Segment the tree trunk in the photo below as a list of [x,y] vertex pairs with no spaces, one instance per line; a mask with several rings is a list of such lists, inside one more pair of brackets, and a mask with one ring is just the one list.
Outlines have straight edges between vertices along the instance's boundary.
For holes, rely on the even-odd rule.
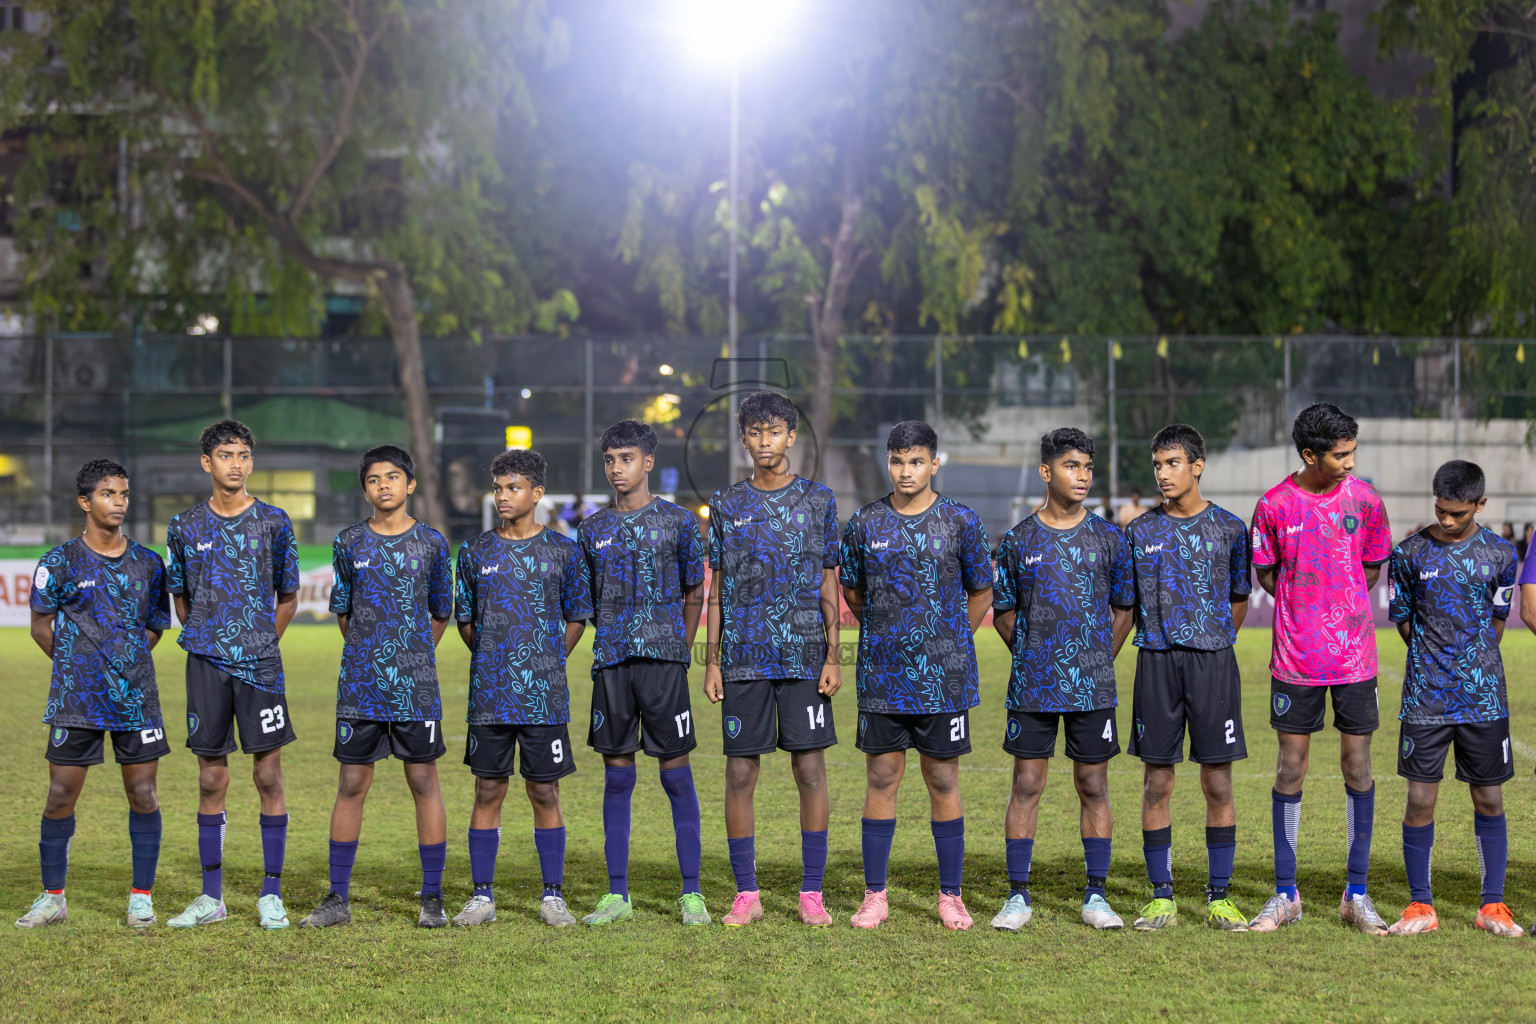
[[830,444],[835,424],[833,401],[839,340],[844,328],[845,309],[852,283],[859,266],[869,254],[857,247],[857,230],[862,208],[861,149],[859,131],[854,130],[844,154],[840,224],[832,241],[826,287],[819,304],[813,303],[811,310],[814,349],[810,417],[819,446]]
[[400,384],[405,401],[411,448],[416,467],[417,485],[414,515],[442,532],[448,529],[447,509],[439,466],[435,417],[426,381],[420,331],[414,307],[413,289],[404,267],[397,266],[378,276],[377,287],[396,353]]

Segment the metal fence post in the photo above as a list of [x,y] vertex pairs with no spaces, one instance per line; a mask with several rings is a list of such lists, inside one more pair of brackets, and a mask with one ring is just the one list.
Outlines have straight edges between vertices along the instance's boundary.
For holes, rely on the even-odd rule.
[[593,390],[594,382],[594,362],[593,339],[589,337],[585,341],[584,441],[582,454],[583,478],[583,493],[588,496],[593,492],[592,457],[594,442],[593,434],[594,424]]
[[55,352],[53,331],[49,330],[44,334],[44,393],[43,414],[44,418],[43,451],[43,486],[44,543],[52,543],[54,480],[54,409]]
[[1458,338],[1453,342],[1453,406],[1452,410],[1453,424],[1453,458],[1460,459],[1461,429],[1461,382],[1462,360],[1462,340]]
[[1281,415],[1277,417],[1276,434],[1283,443],[1285,436],[1285,426],[1290,420],[1293,408],[1292,389],[1292,339],[1287,335],[1283,340],[1284,386]]
[[[1107,419],[1109,435],[1110,459],[1109,475],[1111,500],[1119,494],[1119,445],[1116,402],[1116,362],[1114,354],[1115,341],[1111,338],[1106,340],[1107,370],[1106,381]],[[1106,510],[1113,520],[1113,514],[1110,508]]]
[[941,424],[944,416],[943,387],[943,364],[942,337],[936,336],[934,340],[934,377],[935,399],[935,419]]

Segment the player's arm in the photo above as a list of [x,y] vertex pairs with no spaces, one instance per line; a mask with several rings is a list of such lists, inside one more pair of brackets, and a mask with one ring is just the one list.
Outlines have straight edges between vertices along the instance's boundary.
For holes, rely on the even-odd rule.
[[461,621],[459,624],[459,634],[468,649],[473,652],[475,648],[475,629],[473,621]]
[[1231,601],[1231,612],[1234,630],[1240,630],[1244,623],[1249,605],[1248,599],[1246,597],[1240,600],[1235,600]]
[[1130,607],[1111,607],[1112,618],[1113,656],[1118,656],[1126,640],[1134,629],[1134,609]]
[[344,639],[348,632],[350,618],[350,614],[344,613],[337,614],[337,621],[339,629]]
[[684,629],[688,646],[691,651],[695,638],[698,625],[703,611],[706,596],[702,581],[690,587],[684,587],[682,591],[684,604]]
[[1278,572],[1278,564],[1268,566],[1255,566],[1256,579],[1262,589],[1272,597],[1275,595]]
[[162,631],[150,629],[146,629],[145,636],[146,649],[152,651],[162,637]]
[[1412,626],[1412,606],[1416,573],[1410,555],[1400,547],[1393,549],[1389,562],[1389,578],[1391,582],[1391,594],[1388,610],[1388,617],[1395,625],[1404,644],[1411,644]]
[[43,613],[33,611],[31,615],[30,635],[46,656],[52,659],[53,655],[55,612]]
[[1366,589],[1369,591],[1374,588],[1379,580],[1381,573],[1381,564],[1374,565],[1363,565]]
[[1017,609],[1011,609],[1001,612],[994,612],[993,621],[994,628],[1006,646],[1011,650],[1012,646],[1014,628],[1016,621]]
[[1536,583],[1522,583],[1520,587],[1521,604],[1520,609],[1521,619],[1530,631],[1536,634]]
[[970,627],[973,634],[977,631],[992,603],[993,597],[993,588],[987,587],[980,590],[968,592],[967,602]]
[[439,644],[445,632],[450,620],[449,616],[439,619],[434,616],[431,620],[431,625],[433,636],[433,644],[434,648]]
[[854,588],[843,586],[843,598],[852,613],[862,626],[862,615],[864,603],[864,593],[863,588]]
[[190,601],[187,595],[183,593],[177,593],[173,595],[173,601],[176,610],[178,621],[184,627],[190,618]]
[[719,661],[719,647],[723,626],[723,615],[721,605],[721,569],[715,568],[711,571],[708,595],[708,606],[706,620],[706,642],[704,655],[705,669],[704,693],[711,703],[719,703],[724,699],[723,678]]
[[826,696],[833,696],[842,686],[841,671],[840,628],[841,610],[839,600],[838,568],[824,568],[819,597],[819,604],[823,620],[826,649],[826,654],[818,682],[818,692]]
[[275,632],[278,639],[282,637],[288,625],[291,621],[296,611],[298,602],[298,590],[294,590],[287,593],[278,594],[275,607]]
[[1404,621],[1396,623],[1397,630],[1405,644],[1410,643],[1412,630],[1410,621]]
[[578,620],[566,622],[565,639],[565,652],[567,659],[573,651],[584,631],[585,621]]

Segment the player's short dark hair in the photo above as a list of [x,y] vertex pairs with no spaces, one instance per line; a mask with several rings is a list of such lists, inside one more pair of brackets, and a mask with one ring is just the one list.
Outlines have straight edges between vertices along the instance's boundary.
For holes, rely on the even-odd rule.
[[633,419],[627,419],[618,422],[606,429],[600,438],[600,452],[628,448],[637,448],[645,455],[653,455],[657,447],[657,436],[654,430],[649,424]]
[[405,473],[409,482],[415,480],[414,462],[410,454],[401,447],[389,444],[372,447],[364,453],[359,463],[358,476],[360,485],[365,485],[367,471],[370,466],[377,463],[387,463],[393,465]]
[[1292,436],[1298,455],[1309,449],[1320,457],[1331,451],[1338,443],[1356,439],[1358,435],[1358,423],[1332,403],[1321,402],[1308,406],[1297,415],[1293,423]]
[[1483,499],[1485,492],[1485,473],[1477,464],[1463,460],[1451,460],[1438,467],[1433,479],[1433,493],[1435,497],[1453,501],[1475,503]]
[[536,451],[528,449],[511,449],[498,454],[491,462],[490,469],[493,480],[501,476],[520,475],[533,487],[545,487],[547,464],[543,456]]
[[894,425],[887,436],[886,447],[888,452],[898,452],[921,448],[929,449],[930,455],[937,455],[938,437],[936,431],[926,422],[918,420],[907,420]]
[[1150,448],[1154,454],[1180,448],[1191,463],[1206,458],[1205,440],[1199,431],[1187,424],[1178,423],[1167,425],[1156,433]]
[[1042,435],[1040,443],[1040,457],[1042,465],[1048,465],[1068,452],[1076,450],[1091,457],[1095,452],[1095,446],[1092,438],[1079,428],[1061,427]]
[[85,463],[76,474],[77,493],[82,496],[88,496],[98,487],[102,480],[117,477],[128,480],[128,471],[117,462],[106,459],[94,459]]
[[200,447],[203,455],[211,455],[215,448],[227,443],[238,441],[254,451],[254,436],[248,427],[240,421],[231,419],[222,419],[204,428],[200,436]]
[[788,431],[796,431],[798,423],[798,409],[789,399],[775,392],[758,391],[741,400],[737,416],[739,432],[743,434],[752,426],[771,423],[776,420],[784,422]]

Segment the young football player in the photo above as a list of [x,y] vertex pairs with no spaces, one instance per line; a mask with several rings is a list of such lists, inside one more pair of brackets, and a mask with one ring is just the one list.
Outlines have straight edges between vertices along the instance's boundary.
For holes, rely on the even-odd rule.
[[1012,788],[1005,819],[1009,897],[992,923],[995,929],[1017,931],[1033,918],[1028,885],[1039,806],[1060,724],[1080,801],[1080,829],[1087,877],[1080,919],[1095,929],[1120,929],[1124,923],[1107,902],[1106,885],[1111,856],[1112,821],[1107,778],[1108,761],[1120,752],[1116,723],[1115,658],[1131,630],[1134,599],[1131,557],[1122,531],[1083,507],[1092,485],[1094,441],[1077,428],[1059,428],[1042,436],[1039,473],[1047,488],[1046,504],[1007,532],[999,545],[997,582],[993,603],[995,628],[1012,653],[1004,750],[1014,756]]
[[188,745],[199,762],[198,847],[203,868],[202,893],[179,915],[166,922],[173,927],[192,927],[226,920],[221,871],[226,819],[225,803],[229,780],[228,755],[235,751],[237,725],[241,750],[253,756],[253,777],[260,799],[260,819],[265,875],[257,903],[261,928],[278,929],[289,926],[280,887],[288,824],[279,749],[296,738],[286,707],[283,668],[278,643],[297,607],[299,579],[295,539],[288,514],[246,493],[245,482],[253,468],[254,438],[245,424],[225,419],[206,427],[200,438],[202,468],[212,479],[211,498],[170,519],[167,533],[168,583],[182,627],[178,642],[186,652]]
[[156,791],[157,760],[168,753],[151,651],[171,621],[161,556],[121,534],[130,499],[127,470],[106,459],[87,461],[76,475],[78,503],[87,518],[83,534],[48,552],[36,568],[30,597],[32,637],[52,662],[49,696],[43,721],[50,726],[47,750],[50,786],[41,823],[40,854],[43,891],[15,926],[30,929],[64,922],[68,916],[64,884],[75,823],[74,810],[90,766],[104,763],[104,739],[109,733],[129,804],[132,880],[126,924],[140,930],[156,923],[151,897],[161,841],[161,818]]
[[435,763],[447,751],[441,733],[442,709],[434,652],[454,608],[448,543],[441,533],[407,514],[407,499],[415,490],[414,461],[404,449],[382,444],[365,452],[357,476],[374,514],[340,532],[333,543],[333,585],[329,604],[344,638],[338,687],[336,738],[332,754],[341,765],[329,839],[330,891],[300,927],[323,927],[350,923],[350,881],[358,847],[364,802],[373,780],[375,763],[392,755],[400,759],[415,805],[421,872],[419,927],[446,926],[441,884],[446,854],[446,816]]
[[1143,850],[1153,897],[1132,926],[1138,930],[1157,930],[1177,923],[1173,893],[1170,800],[1175,785],[1175,765],[1184,760],[1184,736],[1188,725],[1191,760],[1198,765],[1205,804],[1207,861],[1206,924],[1220,930],[1247,931],[1247,921],[1228,897],[1235,852],[1235,818],[1231,764],[1246,757],[1241,706],[1241,680],[1233,648],[1249,604],[1251,548],[1247,527],[1240,518],[1200,496],[1206,453],[1203,437],[1191,425],[1173,424],[1159,431],[1151,444],[1154,475],[1163,500],[1132,521],[1127,530],[1135,572],[1137,660],[1129,753],[1145,762],[1142,812]]
[[934,428],[920,421],[903,421],[892,428],[885,443],[892,493],[859,509],[846,524],[840,551],[841,581],[847,605],[860,622],[856,684],[859,712],[857,747],[866,754],[867,785],[862,824],[862,852],[867,892],[850,922],[854,928],[876,928],[888,915],[887,875],[896,822],[897,795],[910,748],[917,748],[930,802],[931,826],[939,868],[938,916],[946,929],[966,930],[973,922],[962,901],[964,822],[959,785],[959,757],[970,752],[968,710],[980,702],[974,636],[992,598],[992,564],[983,522],[973,510],[933,490],[938,440]]
[[1412,901],[1388,931],[1392,934],[1415,934],[1437,930],[1430,869],[1435,830],[1434,813],[1447,750],[1454,745],[1457,780],[1468,784],[1474,811],[1474,835],[1482,876],[1481,907],[1474,920],[1475,927],[1509,938],[1524,935],[1504,901],[1508,838],[1501,786],[1513,777],[1508,704],[1500,646],[1516,580],[1517,556],[1512,545],[1475,521],[1486,504],[1484,472],[1474,463],[1457,460],[1443,464],[1432,478],[1436,521],[1393,549],[1389,570],[1391,592],[1390,615],[1408,647],[1402,694],[1398,774],[1407,780],[1407,798],[1402,830],[1402,846]]
[[519,749],[518,765],[533,812],[533,838],[544,885],[539,910],[541,922],[558,927],[576,924],[562,893],[566,838],[558,781],[575,770],[569,730],[570,702],[565,665],[594,609],[578,543],[535,522],[535,511],[544,493],[547,467],[543,456],[532,450],[509,450],[494,458],[490,470],[500,526],[464,542],[459,550],[456,610],[460,634],[471,652],[470,693],[465,761],[475,778],[475,795],[468,836],[473,893],[453,924],[470,927],[496,920],[494,881],[500,840],[502,808]]
[[1331,698],[1347,801],[1348,848],[1346,885],[1340,903],[1340,919],[1367,934],[1386,935],[1387,928],[1366,891],[1374,813],[1374,786],[1370,754],[1371,736],[1378,727],[1376,631],[1368,596],[1392,550],[1391,534],[1384,505],[1373,487],[1354,476],[1358,429],[1356,421],[1330,403],[1316,403],[1298,413],[1291,434],[1304,466],[1261,497],[1252,520],[1252,549],[1257,581],[1275,600],[1271,670],[1271,725],[1277,732],[1279,755],[1272,800],[1275,894],[1249,926],[1252,931],[1270,932],[1301,919],[1301,903],[1296,885],[1296,857],[1302,789],[1308,766],[1311,734],[1323,729],[1327,701]]
[[583,520],[578,534],[596,612],[592,673],[594,681],[589,745],[605,759],[604,828],[609,891],[583,923],[604,925],[633,917],[627,886],[631,799],[636,779],[635,752],[642,750],[659,762],[661,783],[670,801],[682,887],[679,903],[683,925],[707,925],[711,921],[699,888],[701,849],[699,806],[688,755],[696,745],[687,681],[692,645],[703,604],[704,546],[694,514],[649,493],[648,475],[655,463],[656,434],[648,424],[628,419],[606,429],[600,442],[605,473],[615,495],[612,505]]
[[715,493],[709,501],[709,563],[712,570],[707,623],[705,694],[714,703],[722,703],[724,746],[727,759],[725,809],[729,854],[739,893],[722,924],[739,927],[763,918],[756,872],[753,799],[762,755],[786,749],[799,792],[802,860],[799,917],[810,927],[832,924],[822,902],[829,814],[824,749],[836,743],[830,698],[840,688],[838,581],[839,532],[834,495],[826,486],[794,474],[787,453],[795,443],[798,417],[794,404],[780,394],[761,392],[743,398],[738,411],[739,438],[753,466],[752,477]]

